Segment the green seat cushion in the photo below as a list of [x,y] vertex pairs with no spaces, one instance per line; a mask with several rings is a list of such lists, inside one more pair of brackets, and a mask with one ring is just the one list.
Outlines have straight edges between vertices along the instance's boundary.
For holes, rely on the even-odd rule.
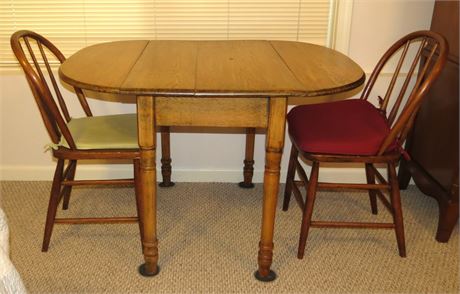
[[[137,118],[136,114],[122,114],[120,115],[113,115],[90,117],[76,118],[72,118],[67,125],[75,142],[77,149],[81,149],[85,150],[90,149],[138,149],[137,128]],[[70,147],[63,136],[59,145],[68,148]]]

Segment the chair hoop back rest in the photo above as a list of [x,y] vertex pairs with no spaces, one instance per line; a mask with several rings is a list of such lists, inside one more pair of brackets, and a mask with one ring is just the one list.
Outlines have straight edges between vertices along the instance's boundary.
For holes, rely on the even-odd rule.
[[[41,115],[49,135],[53,143],[58,144],[62,135],[68,143],[71,149],[76,149],[75,144],[70,132],[66,124],[70,119],[69,112],[59,88],[50,64],[49,59],[54,58],[61,63],[66,60],[64,56],[49,40],[34,32],[25,30],[14,32],[10,39],[11,47],[25,74],[28,83],[38,106]],[[50,81],[55,95],[53,95],[48,81]],[[85,99],[83,95],[83,98],[79,97],[80,101]],[[84,111],[88,114],[83,104]],[[48,79],[44,76],[46,72]],[[81,93],[81,89],[77,89]]]
[[[384,97],[378,96],[381,111],[386,115],[391,131],[381,145],[378,155],[382,155],[395,141],[402,146],[413,124],[416,115],[426,94],[435,80],[438,78],[447,59],[449,47],[445,38],[440,34],[430,31],[418,31],[409,34],[399,40],[391,46],[378,62],[376,66],[364,88],[361,99],[368,99],[378,79],[381,75],[383,68],[388,64],[390,60],[393,61],[399,57]],[[409,69],[402,83],[398,83],[398,79],[401,69],[405,64],[409,65]],[[412,78],[418,65],[420,64],[415,82]],[[398,91],[393,92],[397,84],[401,84]],[[391,109],[387,111],[390,105]]]

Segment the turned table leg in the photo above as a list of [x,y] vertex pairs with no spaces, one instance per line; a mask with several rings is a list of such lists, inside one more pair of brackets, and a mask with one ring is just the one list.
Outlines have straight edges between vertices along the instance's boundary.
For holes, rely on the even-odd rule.
[[254,155],[255,133],[255,128],[247,128],[246,131],[246,140],[245,157],[244,162],[243,175],[244,179],[243,182],[240,182],[239,185],[241,188],[252,188],[255,186],[252,182],[254,167],[253,169],[254,163]]
[[155,121],[155,99],[151,96],[137,96],[137,102],[138,124],[138,138],[140,150],[139,191],[140,195],[139,200],[141,216],[141,220],[143,232],[142,246],[145,263],[139,267],[140,274],[144,276],[154,276],[159,272],[159,268],[157,264],[158,258],[158,241],[156,235],[156,164],[155,160],[156,144]]
[[270,98],[268,125],[266,140],[266,150],[263,194],[263,204],[262,219],[261,238],[259,243],[258,260],[258,269],[255,273],[256,280],[265,281],[273,281],[276,277],[276,273],[270,269],[272,262],[274,242],[273,241],[275,216],[277,204],[277,198],[279,189],[280,175],[280,164],[283,150],[285,133],[285,119],[287,107],[287,98]]
[[169,187],[174,186],[175,183],[171,181],[171,177],[172,169],[171,165],[170,144],[170,127],[162,127],[161,130],[161,147],[162,153],[161,164],[162,182],[158,185],[161,187]]

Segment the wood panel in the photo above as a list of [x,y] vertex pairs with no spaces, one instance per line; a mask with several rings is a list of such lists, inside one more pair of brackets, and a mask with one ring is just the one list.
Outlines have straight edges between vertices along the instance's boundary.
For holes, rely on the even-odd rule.
[[62,80],[70,85],[79,87],[88,90],[104,92],[119,93],[123,83],[132,68],[147,45],[149,41],[123,41],[119,42],[112,42],[99,44],[82,49],[73,55],[62,64],[59,69],[59,75]]
[[268,96],[267,93],[271,96],[284,96],[303,91],[303,87],[296,79],[267,41],[212,41],[200,43],[197,59],[197,78],[196,91],[197,95],[212,95],[217,94],[234,95],[257,94],[263,96]]
[[[449,191],[458,166],[459,154],[458,155],[459,145],[458,139],[459,129],[459,95],[458,64],[448,62],[445,67],[438,81],[434,84],[422,105],[418,114],[412,136],[413,146],[410,150],[411,157],[415,160],[428,171],[433,178],[447,191]],[[435,153],[438,156],[430,156]]]
[[437,1],[433,13],[433,17],[431,26],[431,30],[441,33],[445,36],[449,43],[450,50],[449,54],[449,58],[454,62],[458,64],[459,60],[459,44],[458,40],[459,32],[459,0],[453,1]]
[[150,41],[135,65],[130,72],[122,86],[122,92],[132,93],[135,92],[141,92],[145,94],[176,94],[193,95],[195,92],[195,78],[196,66],[197,42],[191,41]]
[[283,41],[269,41],[289,68],[294,74],[297,79],[303,86],[303,96],[317,96],[338,93],[350,90],[355,88],[363,83],[365,78],[364,72],[354,61],[337,51],[320,46],[306,43]]
[[156,119],[158,125],[169,126],[199,126],[206,127],[210,126],[215,127],[249,127],[264,128],[267,126],[268,106],[268,98],[185,98],[157,97],[156,101],[157,115]]

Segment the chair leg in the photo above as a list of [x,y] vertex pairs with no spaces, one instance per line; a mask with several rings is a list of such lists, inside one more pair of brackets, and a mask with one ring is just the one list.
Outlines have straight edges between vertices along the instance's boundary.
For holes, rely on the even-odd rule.
[[303,213],[299,243],[298,252],[298,258],[301,259],[303,258],[307,239],[311,221],[316,194],[317,186],[318,182],[319,166],[319,162],[313,162],[310,178],[307,189],[306,202]]
[[390,191],[391,197],[391,201],[393,212],[393,221],[394,219],[396,237],[398,246],[399,254],[402,257],[406,257],[406,253],[404,232],[404,228],[402,211],[399,186],[396,172],[395,163],[392,162],[388,164],[388,179],[391,187]]
[[136,206],[138,218],[138,223],[140,232],[141,240],[141,246],[144,239],[143,232],[144,232],[143,228],[142,217],[141,219],[143,206],[142,205],[140,196],[141,194],[139,190],[143,188],[140,185],[139,177],[140,169],[140,162],[138,158],[133,161],[134,179],[135,196],[136,200]]
[[161,187],[169,187],[174,186],[175,183],[171,181],[171,174],[172,172],[170,150],[170,127],[163,127],[161,133],[161,148],[162,152],[161,165],[161,171],[163,180],[162,181],[159,185]]
[[[376,191],[371,189],[370,189],[368,193],[369,193],[369,197],[370,201],[372,214],[376,215],[378,213],[377,200]],[[365,166],[367,182],[369,184],[375,184],[375,176],[372,168],[372,164],[370,163],[366,163]]]
[[245,155],[243,173],[243,178],[244,178],[243,182],[240,182],[239,185],[242,188],[252,188],[255,186],[252,182],[254,167],[253,169],[254,163],[254,155],[255,133],[255,128],[247,128],[246,131],[246,136]]
[[[71,195],[72,187],[73,186],[69,185],[63,188],[63,193],[62,191],[63,197],[63,210],[67,210],[69,205],[70,195]],[[77,161],[75,160],[71,160],[69,163],[69,169],[68,173],[66,177],[67,180],[74,180],[76,169]]]
[[45,228],[44,237],[42,247],[42,252],[48,251],[48,249],[52,232],[55,218],[58,205],[59,205],[61,186],[63,172],[64,160],[62,159],[58,159],[53,180],[50,196],[46,221]]
[[290,155],[288,167],[286,180],[285,187],[283,205],[283,211],[287,211],[288,209],[291,196],[292,192],[292,187],[295,176],[296,166],[295,162],[296,162],[298,155],[298,151],[294,145],[292,145]]

